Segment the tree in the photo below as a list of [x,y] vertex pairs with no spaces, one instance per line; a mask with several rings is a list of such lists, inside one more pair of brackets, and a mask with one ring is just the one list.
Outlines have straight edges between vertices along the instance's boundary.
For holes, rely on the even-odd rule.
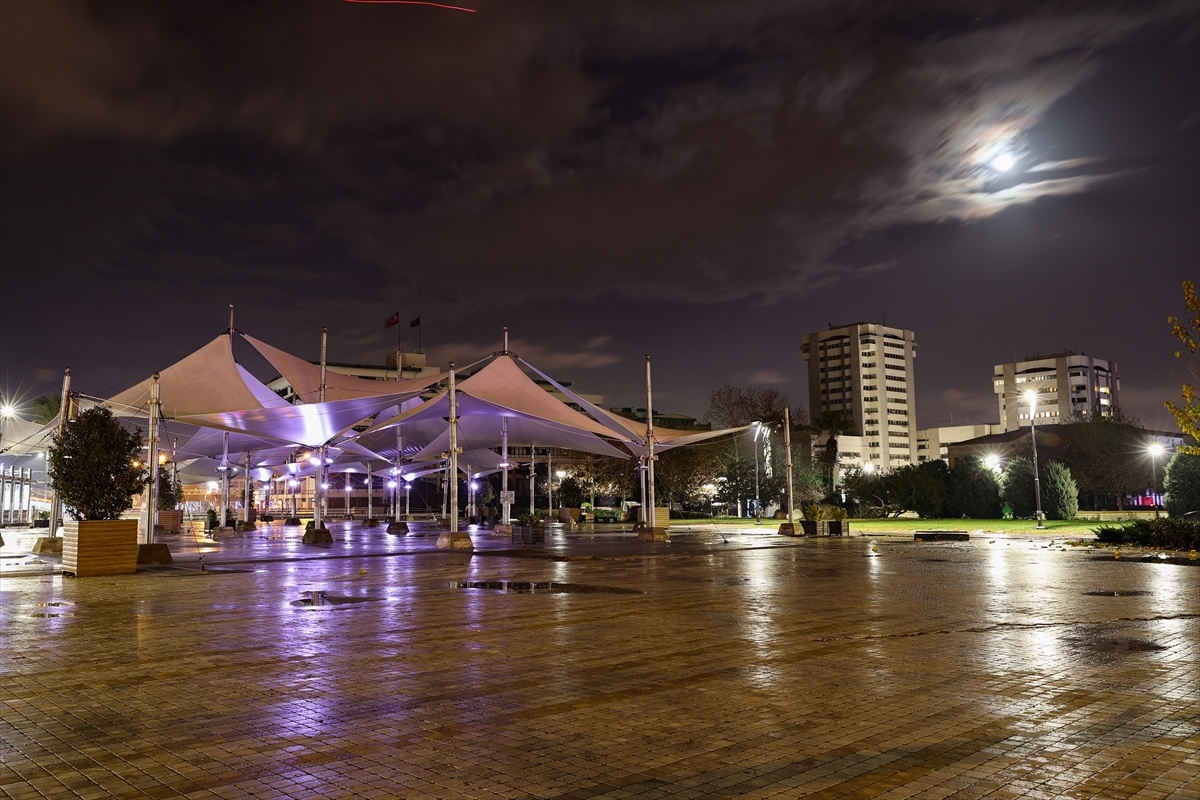
[[[1200,441],[1200,362],[1197,358],[1197,353],[1200,348],[1200,302],[1194,285],[1190,280],[1182,283],[1187,314],[1193,315],[1182,321],[1173,316],[1167,318],[1172,327],[1172,334],[1182,342],[1183,348],[1175,352],[1175,357],[1184,361],[1190,377],[1190,382],[1186,379],[1181,381],[1183,404],[1179,405],[1169,400],[1164,404],[1174,417],[1181,431]],[[1186,446],[1179,449],[1186,454],[1200,456],[1200,446]]]
[[946,502],[946,510],[948,515],[954,518],[993,519],[1000,517],[1001,506],[998,483],[994,472],[979,457],[966,457],[958,460],[955,466],[949,472],[949,490]]
[[1146,451],[1151,441],[1136,419],[1115,407],[1106,415],[1077,413],[1072,415],[1070,424],[1049,426],[1038,430],[1038,448],[1044,462],[1057,461],[1068,467],[1081,493],[1093,495],[1116,495],[1118,508],[1123,508],[1124,494],[1140,493],[1151,485],[1151,465]]
[[1163,482],[1165,494],[1165,504],[1168,515],[1175,517],[1194,511],[1200,511],[1200,456],[1185,452],[1181,449],[1175,453],[1166,466]]
[[158,482],[158,510],[163,511],[174,510],[177,504],[182,501],[182,487],[179,481],[173,478],[169,465],[165,465],[159,469]]
[[887,485],[882,476],[876,471],[869,472],[856,468],[847,472],[843,477],[842,487],[848,498],[859,506],[858,515],[864,517],[884,517],[889,515],[891,509],[888,499]]
[[945,517],[945,500],[949,490],[949,466],[943,459],[934,459],[920,463],[916,466],[920,471],[936,481],[941,488],[942,502],[941,506],[935,510],[931,510],[930,517]]
[[854,431],[854,421],[848,416],[840,412],[832,411],[826,411],[814,418],[810,427],[814,430],[827,436],[825,451],[820,459],[826,471],[828,478],[827,484],[832,495],[835,486],[835,478],[838,461],[838,437]]
[[943,486],[928,472],[915,465],[910,464],[896,469],[884,477],[887,502],[896,512],[913,511],[923,518],[930,518],[939,514],[943,506],[944,496]]
[[1015,518],[1032,518],[1036,512],[1036,494],[1033,461],[1022,456],[1010,459],[1005,469],[1003,481],[1003,499],[1011,508]]
[[97,406],[82,413],[64,429],[53,436],[47,472],[64,507],[80,520],[106,520],[117,519],[132,506],[132,498],[142,491],[148,480],[149,471],[139,460],[142,443],[140,428],[134,432],[126,431],[107,408]]
[[752,460],[741,458],[734,458],[727,461],[723,466],[721,473],[718,477],[716,500],[736,508],[740,501],[755,497],[755,468]]
[[572,466],[573,474],[594,507],[598,496],[623,500],[634,491],[634,470],[630,460],[594,454],[581,454],[579,458]]
[[705,494],[704,486],[715,482],[721,466],[714,449],[703,445],[688,447],[678,447],[665,451],[659,456],[655,466],[656,494],[661,486],[661,496],[670,503],[687,504],[700,504]]
[[580,508],[584,499],[584,492],[578,481],[572,476],[568,476],[561,479],[558,484],[556,494],[558,501],[558,506],[566,508]]
[[52,421],[58,416],[61,406],[61,396],[56,394],[46,394],[33,399],[31,403],[31,421],[43,425]]
[[1052,461],[1045,464],[1042,494],[1044,512],[1047,518],[1053,520],[1069,520],[1074,518],[1078,511],[1078,489],[1069,469],[1059,462]]

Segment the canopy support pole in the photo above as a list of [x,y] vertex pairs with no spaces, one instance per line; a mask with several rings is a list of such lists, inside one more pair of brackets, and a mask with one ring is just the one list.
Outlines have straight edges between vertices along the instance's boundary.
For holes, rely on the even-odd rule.
[[229,473],[228,450],[228,433],[226,430],[223,434],[223,454],[220,469],[222,473],[221,493],[220,528],[226,527],[228,522],[227,515],[229,500]]
[[530,505],[529,512],[532,519],[535,515],[535,499],[536,477],[536,448],[531,445],[530,450],[531,459],[530,466]]
[[789,535],[795,535],[794,504],[793,475],[793,464],[792,459],[790,414],[789,409],[785,405],[784,412],[784,435],[785,441],[788,521],[785,528],[782,524],[780,532]]
[[[324,481],[326,454],[326,444],[315,449],[317,464],[314,470],[314,503],[312,530],[305,532],[304,543],[331,543],[333,539],[324,525],[322,503],[325,494]],[[327,357],[327,327],[322,327],[320,354],[320,380],[318,401],[323,404],[326,399]]]
[[246,531],[252,529],[253,523],[250,518],[251,508],[251,468],[252,452],[247,452],[245,459],[244,490],[243,507],[243,527]]
[[[510,525],[510,515],[511,505],[508,492],[509,465],[508,452],[508,417],[501,417],[501,455],[503,466],[503,470],[501,478],[501,491],[502,504],[501,525]],[[505,348],[507,351],[507,327],[505,333]]]
[[408,520],[408,483],[404,479],[401,467],[405,440],[401,432],[403,426],[397,425],[396,430],[396,456],[394,462],[393,475],[395,488],[393,490],[393,520],[388,524],[387,532],[395,534],[408,533],[407,521],[402,521],[398,495],[400,484],[404,482],[406,500],[405,504],[404,519]]
[[149,470],[149,477],[147,497],[147,505],[146,528],[143,535],[143,545],[152,543],[157,514],[158,484],[158,428],[159,396],[160,390],[159,373],[155,372],[152,377],[150,404],[150,416],[148,446]]
[[448,393],[449,403],[449,465],[450,477],[449,494],[450,530],[439,535],[437,549],[474,549],[469,535],[458,530],[458,453],[456,383],[454,365],[451,361],[449,367],[449,389]]
[[367,466],[367,524],[373,525],[373,468],[371,463],[368,459]]
[[[65,429],[66,423],[70,416],[70,382],[71,368],[65,369],[61,395],[58,432],[61,437]],[[52,539],[57,538],[58,519],[63,514],[61,500],[51,484],[52,494],[48,538]]]
[[650,355],[647,353],[645,366],[646,388],[646,408],[647,422],[646,435],[647,457],[646,482],[647,488],[646,497],[648,512],[643,530],[638,533],[638,541],[668,541],[668,535],[665,527],[661,528],[655,527],[656,520],[654,470],[654,442]]
[[548,478],[548,507],[547,514],[548,518],[552,517],[554,508],[553,503],[553,482],[552,449],[548,447],[547,452]]

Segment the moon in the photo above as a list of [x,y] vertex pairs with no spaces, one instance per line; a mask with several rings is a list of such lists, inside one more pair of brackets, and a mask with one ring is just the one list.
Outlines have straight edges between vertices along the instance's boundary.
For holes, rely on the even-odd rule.
[[1015,160],[1010,154],[1002,153],[995,158],[992,163],[994,168],[1001,172],[1005,172],[1009,170],[1014,166]]

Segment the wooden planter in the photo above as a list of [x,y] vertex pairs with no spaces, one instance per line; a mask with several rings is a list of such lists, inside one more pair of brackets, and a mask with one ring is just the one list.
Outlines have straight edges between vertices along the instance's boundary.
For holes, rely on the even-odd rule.
[[800,522],[804,536],[818,536],[819,522],[815,520],[804,520]]
[[81,577],[135,574],[138,555],[138,520],[98,520],[94,521],[67,521],[64,525],[63,558],[62,567],[63,573]]

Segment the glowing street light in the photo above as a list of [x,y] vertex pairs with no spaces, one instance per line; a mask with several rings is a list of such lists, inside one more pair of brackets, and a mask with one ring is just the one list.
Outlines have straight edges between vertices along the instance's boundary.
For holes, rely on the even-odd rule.
[[1036,443],[1036,426],[1035,422],[1037,399],[1036,393],[1031,389],[1026,391],[1024,396],[1030,403],[1031,436],[1035,477],[1035,490],[1037,529],[1041,530],[1045,529],[1040,493],[1040,484]]
[[985,464],[991,469],[996,472],[1000,472],[1000,465],[1001,461],[999,455],[995,454],[990,454],[985,459]]
[[869,474],[873,473],[876,469],[876,466],[871,462],[866,462],[863,466],[863,471]]
[[1148,451],[1151,457],[1152,471],[1152,501],[1155,511],[1155,517],[1159,516],[1157,497],[1157,488],[1156,465],[1157,458],[1165,452],[1165,448],[1160,443],[1154,443],[1149,446]]

